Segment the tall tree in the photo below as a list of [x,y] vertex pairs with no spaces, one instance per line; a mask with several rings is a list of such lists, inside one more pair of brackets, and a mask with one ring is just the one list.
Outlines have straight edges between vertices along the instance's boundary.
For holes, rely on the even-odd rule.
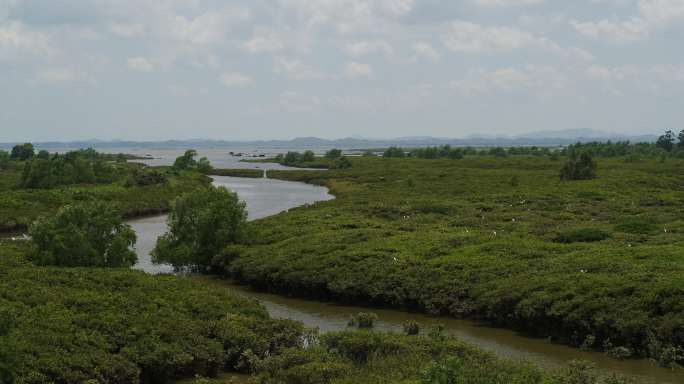
[[675,138],[674,134],[671,130],[667,130],[664,135],[662,135],[658,138],[656,142],[656,146],[670,153],[673,149],[675,144]]
[[0,170],[8,169],[10,160],[10,155],[7,151],[0,150]]
[[560,176],[562,180],[587,180],[596,178],[596,173],[597,165],[589,153],[584,151],[578,154],[578,152],[572,145],[568,150],[568,159],[561,169]]
[[325,155],[326,158],[331,159],[336,159],[341,157],[342,155],[342,151],[338,149],[332,149],[328,151],[327,151]]
[[210,266],[213,258],[228,245],[234,243],[242,236],[247,216],[245,203],[240,201],[235,193],[229,191],[224,187],[210,187],[183,194],[174,201],[168,219],[168,232],[162,236],[158,238],[156,246],[152,253],[154,263],[169,263],[178,269],[187,268],[198,271],[206,271]]
[[19,160],[21,161],[29,159],[33,157],[35,153],[34,146],[30,143],[25,143],[20,145],[16,145],[12,148],[11,155],[12,160]]
[[136,234],[129,225],[124,223],[119,211],[112,206],[102,202],[87,202],[63,207],[54,216],[44,217],[33,223],[29,231],[31,238],[32,253],[30,258],[38,265],[52,265],[70,267],[82,266],[91,267],[130,267],[138,260],[132,248],[136,240]]
[[677,146],[680,148],[684,148],[684,130],[683,130],[679,132],[678,137],[678,141]]
[[176,158],[173,167],[178,170],[185,170],[195,168],[197,165],[197,161],[194,159],[197,157],[197,153],[195,149],[191,149],[186,151],[182,156]]

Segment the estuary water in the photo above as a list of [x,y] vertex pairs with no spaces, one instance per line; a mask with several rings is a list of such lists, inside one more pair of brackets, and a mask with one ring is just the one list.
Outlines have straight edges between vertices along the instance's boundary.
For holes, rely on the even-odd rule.
[[[220,176],[212,176],[214,185],[224,187],[237,193],[240,199],[246,203],[249,220],[254,220],[277,214],[307,204],[334,199],[325,187],[315,186],[297,182],[292,182],[262,178],[243,178]],[[138,263],[133,267],[152,274],[167,273],[173,273],[173,268],[169,265],[152,263],[150,253],[156,243],[156,239],[166,231],[166,215],[161,215],[128,221],[137,233],[136,251],[138,256]]]
[[[527,360],[546,368],[563,367],[569,360],[582,359],[594,362],[601,372],[613,372],[634,378],[638,383],[679,384],[684,383],[684,370],[674,371],[658,367],[655,363],[647,360],[630,360],[620,361],[596,352],[585,351],[552,343],[545,339],[531,338],[506,329],[488,327],[478,322],[384,309],[372,309],[285,297],[280,295],[257,292],[231,282],[210,277],[193,277],[207,284],[216,284],[249,297],[259,300],[273,317],[297,320],[311,327],[318,327],[322,333],[345,329],[350,315],[363,311],[374,311],[379,317],[378,329],[400,332],[406,320],[414,320],[420,323],[423,329],[440,324],[444,326],[446,332],[505,358]],[[279,213],[292,208],[334,198],[326,188],[299,183],[268,179],[257,179],[226,177],[214,177],[214,184],[235,191],[242,200],[246,202],[250,221]],[[157,216],[130,221],[139,236],[136,246],[139,261],[135,268],[154,274],[174,272],[169,265],[155,265],[151,262],[149,254],[158,236],[166,231],[166,216]]]

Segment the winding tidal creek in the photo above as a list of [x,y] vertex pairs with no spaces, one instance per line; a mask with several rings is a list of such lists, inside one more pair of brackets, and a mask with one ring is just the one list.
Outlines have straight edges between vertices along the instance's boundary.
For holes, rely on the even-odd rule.
[[[672,370],[661,368],[654,362],[647,360],[616,360],[598,352],[591,352],[552,343],[545,339],[531,338],[509,330],[491,327],[472,321],[383,309],[372,309],[380,318],[376,329],[401,332],[403,323],[412,320],[419,322],[424,329],[441,324],[446,332],[505,358],[527,360],[546,368],[560,367],[574,359],[582,359],[594,362],[601,371],[612,372],[631,377],[640,383],[675,384],[684,383],[684,370]],[[235,192],[246,203],[250,220],[271,216],[295,207],[333,199],[326,188],[302,183],[267,179],[256,179],[214,176],[214,185],[223,186]],[[273,317],[297,320],[310,327],[318,327],[321,332],[326,332],[346,329],[349,316],[370,309],[322,302],[285,297],[280,295],[257,292],[231,282],[209,277],[197,278],[208,284],[220,284],[243,295],[259,300]],[[129,221],[138,236],[136,246],[139,262],[134,268],[153,274],[174,272],[171,266],[153,264],[149,255],[158,237],[166,231],[166,216],[162,215]]]

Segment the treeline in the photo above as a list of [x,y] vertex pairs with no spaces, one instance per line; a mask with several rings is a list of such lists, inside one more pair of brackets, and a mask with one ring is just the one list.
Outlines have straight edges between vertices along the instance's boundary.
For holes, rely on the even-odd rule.
[[347,157],[343,156],[342,151],[338,149],[332,149],[327,151],[323,157],[316,157],[313,151],[309,150],[303,152],[289,151],[285,154],[280,154],[275,157],[275,161],[280,164],[285,166],[313,168],[330,169],[345,169],[351,167],[351,162]]
[[[383,157],[411,157],[427,159],[449,158],[454,159],[460,159],[466,156],[493,156],[497,157],[516,156],[546,156],[554,158],[569,155],[573,150],[577,153],[585,152],[594,157],[653,156],[665,156],[684,157],[684,129],[676,136],[672,131],[668,131],[664,134],[654,143],[641,142],[637,143],[632,143],[628,141],[584,142],[579,142],[566,147],[560,148],[529,146],[477,148],[471,147],[452,147],[448,145],[423,147],[419,148],[404,148],[396,146],[387,148],[382,154]],[[366,151],[365,156],[374,156],[374,152]]]
[[406,149],[394,146],[385,150],[382,155],[384,157],[411,157],[427,159],[449,158],[454,159],[460,159],[466,156],[488,156],[505,157],[509,155],[549,156],[557,151],[547,147],[539,147],[535,146],[527,147],[512,147],[508,148],[498,147],[484,148],[480,149],[472,147],[452,147],[448,144],[443,146],[427,147]]
[[107,154],[101,153],[91,148],[67,152],[63,154],[51,154],[43,150],[34,155],[32,145],[28,143],[14,148],[12,154],[0,153],[0,169],[6,169],[12,160],[23,161],[24,167],[19,184],[20,188],[39,189],[44,189],[73,184],[105,184],[120,182],[126,186],[142,186],[160,184],[164,184],[168,181],[167,172],[177,173],[183,171],[197,171],[208,175],[212,170],[212,166],[205,156],[197,160],[197,151],[189,150],[177,158],[170,170],[161,170],[148,168],[125,162],[130,157],[122,154]]
[[101,159],[97,153],[82,151],[69,152],[62,154],[52,154],[42,151],[36,156],[25,161],[20,186],[24,188],[48,188],[63,185],[87,183],[111,183],[119,179],[128,172],[125,166],[116,165]]
[[[511,155],[545,156],[553,154],[555,150],[545,147],[538,147],[534,146],[528,147],[513,147],[509,148],[497,147],[479,149],[472,147],[452,147],[449,145],[433,146],[419,148],[403,149],[405,148],[395,146],[387,148],[381,156],[390,158],[403,157],[412,157],[426,159],[434,159],[443,158],[460,159],[466,156],[490,156],[503,157]],[[369,152],[365,155],[372,155]]]

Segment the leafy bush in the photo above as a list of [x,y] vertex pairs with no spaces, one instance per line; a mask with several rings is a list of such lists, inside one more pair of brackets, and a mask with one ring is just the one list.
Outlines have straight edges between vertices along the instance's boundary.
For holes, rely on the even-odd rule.
[[228,245],[236,242],[242,235],[247,216],[244,202],[240,201],[235,193],[228,191],[225,187],[208,187],[183,194],[172,203],[171,211],[168,217],[168,232],[159,238],[155,248],[152,253],[154,263],[169,263],[178,268],[188,267],[194,270],[205,271],[211,264],[212,258],[220,253],[222,249]]
[[684,360],[684,349],[680,347],[669,346],[662,349],[658,358],[658,362],[662,367],[671,368],[681,368],[681,364]]
[[10,156],[8,152],[1,150],[0,151],[0,170],[5,170],[9,168],[10,160]]
[[617,224],[613,227],[617,231],[635,234],[646,234],[654,232],[658,228],[651,220],[643,218],[637,217],[629,217],[623,219]]
[[389,158],[396,157],[405,157],[405,153],[404,149],[399,147],[394,146],[386,149],[383,154],[383,157]]
[[207,174],[211,173],[212,167],[208,159],[205,157],[200,158],[199,161],[195,159],[198,155],[196,150],[192,149],[186,150],[183,155],[176,158],[172,168],[177,171],[192,170],[196,170],[202,173]]
[[25,144],[16,145],[12,148],[11,155],[11,159],[16,160],[22,161],[27,160],[33,157],[35,153],[34,146],[30,143],[23,143]]
[[351,167],[352,165],[351,161],[346,157],[342,156],[336,159],[334,168],[337,169],[346,169]]
[[361,312],[352,316],[348,322],[348,326],[352,327],[365,328],[373,328],[375,323],[378,319],[378,316],[374,313]]
[[282,165],[293,167],[312,168],[323,169],[334,168],[339,161],[339,157],[331,158],[330,157],[316,158],[312,151],[306,151],[302,153],[294,151],[288,151],[285,155],[279,154],[272,160]]
[[137,186],[141,187],[143,186],[158,185],[164,185],[168,183],[168,179],[166,175],[158,170],[152,169],[144,169],[135,168],[134,170],[126,181],[125,185],[129,187],[133,186]]
[[629,348],[621,346],[617,347],[614,347],[605,352],[610,356],[614,358],[622,360],[628,358],[632,356],[632,352]]
[[410,320],[403,324],[403,330],[405,334],[410,336],[413,335],[418,335],[420,332],[420,326],[416,321]]
[[342,157],[342,151],[338,149],[331,149],[325,153],[325,157],[329,159],[337,159],[341,157]]
[[46,151],[41,151],[38,155],[25,162],[20,184],[24,188],[50,188],[65,185],[83,183],[111,183],[119,179],[128,172],[131,168],[125,165],[114,165],[107,161],[113,156],[102,154],[90,149],[67,152],[63,155],[51,155]]
[[15,363],[16,356],[12,352],[16,348],[11,344],[8,336],[14,324],[14,319],[12,313],[6,308],[0,307],[0,383],[5,384],[10,384],[14,382],[14,374],[16,370]]
[[557,242],[563,243],[586,242],[592,242],[601,241],[606,239],[610,237],[610,234],[606,232],[599,229],[593,228],[580,228],[571,230],[558,234],[555,240]]
[[120,212],[112,206],[101,202],[87,202],[79,204],[68,205],[60,209],[56,215],[41,218],[32,225],[29,232],[32,246],[31,258],[36,264],[72,267],[80,266],[93,267],[129,267],[136,263],[137,257],[132,248],[136,240],[136,235],[129,225],[123,223]]
[[561,179],[566,181],[571,180],[587,180],[596,178],[596,170],[597,166],[590,154],[587,152],[582,152],[578,155],[576,150],[570,150],[568,154],[568,159],[561,169],[560,175]]
[[[445,146],[433,147],[427,147],[414,149],[409,152],[409,156],[414,157],[428,159],[446,158],[455,159],[459,159],[463,158],[463,150],[459,148],[453,148],[449,145],[443,145]],[[388,156],[391,157],[398,157],[396,156]]]

